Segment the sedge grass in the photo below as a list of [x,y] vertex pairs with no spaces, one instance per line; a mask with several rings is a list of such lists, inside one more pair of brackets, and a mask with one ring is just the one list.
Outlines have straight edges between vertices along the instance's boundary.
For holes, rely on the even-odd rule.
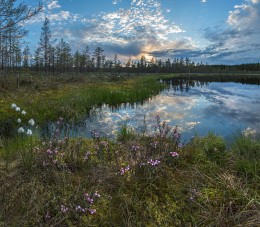
[[[15,149],[17,154],[12,160],[2,156],[0,168],[1,175],[0,179],[1,189],[0,222],[8,226],[22,225],[75,226],[199,226],[259,226],[259,183],[257,174],[253,174],[250,181],[242,174],[235,161],[244,158],[259,161],[259,157],[246,154],[249,145],[253,153],[259,149],[259,142],[248,139],[242,143],[245,138],[239,138],[229,150],[222,144],[224,140],[210,133],[206,138],[195,137],[190,143],[181,148],[177,148],[175,143],[171,143],[169,137],[147,137],[138,135],[122,143],[97,137],[90,139],[54,139],[47,141],[34,140],[34,142],[20,142],[11,149]],[[85,200],[84,194],[93,196],[96,191],[100,194],[100,198],[95,199],[92,206]],[[170,155],[170,151],[177,151],[180,155],[176,158]],[[151,159],[160,159],[160,164],[152,165]],[[86,212],[81,212],[75,208],[79,206],[86,208]],[[221,159],[215,152],[226,153]],[[156,147],[150,145],[155,140],[159,141]],[[89,210],[96,210],[96,214],[91,214]],[[52,153],[48,150],[57,149],[57,152]],[[222,161],[229,164],[223,166]]]

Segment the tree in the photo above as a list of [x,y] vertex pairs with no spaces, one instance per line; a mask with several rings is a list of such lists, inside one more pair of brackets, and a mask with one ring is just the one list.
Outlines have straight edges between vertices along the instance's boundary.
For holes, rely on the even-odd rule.
[[87,45],[85,49],[83,52],[82,59],[82,63],[81,63],[84,67],[87,72],[93,67],[92,63],[91,56],[89,49],[89,48]]
[[43,60],[40,54],[41,51],[39,47],[35,50],[34,61],[34,65],[36,69],[37,74],[42,67],[42,64]]
[[28,44],[23,51],[23,66],[24,68],[28,68],[29,66],[30,51],[29,46],[28,48]]
[[80,71],[81,61],[81,55],[78,50],[77,50],[74,55],[74,59],[72,60],[74,60],[73,65],[77,73],[78,72]]
[[42,52],[43,56],[44,70],[46,75],[47,69],[47,65],[49,70],[50,70],[50,63],[49,65],[50,59],[50,43],[51,35],[50,26],[50,22],[47,17],[46,17],[43,25],[41,34],[40,39],[39,46]]
[[25,3],[21,3],[17,6],[15,6],[15,4],[17,0],[0,0],[0,31],[3,31],[7,29],[15,26],[19,23],[27,20],[34,16],[39,12],[42,10],[42,4],[38,3],[38,6],[33,8],[34,7],[28,7]]
[[131,56],[129,56],[129,58],[126,64],[126,68],[130,68],[131,66],[131,61],[132,63]]
[[65,42],[62,37],[56,48],[57,57],[56,62],[57,60],[57,66],[60,72],[65,72],[70,68],[73,66],[73,59],[71,55],[71,49],[68,43]]
[[100,69],[102,64],[103,54],[104,50],[100,47],[97,47],[94,52],[94,57],[96,61],[96,68],[99,70]]
[[142,55],[140,61],[140,66],[143,73],[144,71],[145,66],[146,68],[146,59],[144,55]]
[[28,32],[19,24],[29,19],[33,16],[40,12],[42,8],[41,4],[34,8],[29,8],[23,3],[17,4],[15,0],[0,0],[0,57],[1,69],[6,71],[14,67],[20,67],[22,60],[20,44],[20,39],[25,36]]

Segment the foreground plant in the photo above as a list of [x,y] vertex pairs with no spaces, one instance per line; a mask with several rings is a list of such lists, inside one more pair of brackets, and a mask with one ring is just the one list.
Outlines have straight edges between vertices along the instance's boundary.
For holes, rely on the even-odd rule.
[[[250,167],[258,166],[259,160],[259,141],[252,141],[248,138],[242,136],[228,151],[223,139],[211,134],[203,138],[197,137],[183,146],[178,128],[169,126],[156,117],[157,129],[145,136],[136,134],[129,140],[121,141],[115,141],[104,138],[96,131],[92,131],[92,139],[68,138],[63,134],[62,126],[65,121],[61,118],[56,122],[53,135],[49,138],[42,139],[30,149],[26,150],[27,156],[20,157],[12,162],[2,159],[0,163],[0,193],[5,196],[0,197],[0,221],[9,226],[45,225],[50,226],[162,226],[257,226],[259,222],[259,175],[258,170]],[[28,162],[21,162],[26,158]]]
[[[17,131],[19,135],[20,134],[26,134],[28,136],[32,136],[33,132],[33,130],[32,129],[35,124],[35,123],[34,119],[30,119],[28,122],[28,126],[26,125],[19,127]],[[22,124],[22,119],[20,118],[28,113],[25,110],[21,111],[21,113],[22,116],[17,119],[17,122],[19,126]],[[15,110],[16,112],[20,112],[21,108],[19,107],[14,103],[12,103],[11,106],[11,108]]]

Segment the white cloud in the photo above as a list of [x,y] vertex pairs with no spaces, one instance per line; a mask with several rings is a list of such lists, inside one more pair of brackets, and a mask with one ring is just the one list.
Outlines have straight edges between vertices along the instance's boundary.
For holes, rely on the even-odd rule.
[[47,8],[50,10],[58,8],[62,8],[61,7],[58,2],[58,0],[54,0],[47,3]]
[[229,16],[227,21],[229,25],[238,30],[244,30],[250,28],[258,28],[260,24],[259,22],[260,20],[260,5],[257,3],[253,4],[247,4],[237,5],[233,8],[235,8],[235,10],[229,12]]
[[260,42],[259,44],[260,36],[260,0],[245,0],[243,4],[234,6],[234,10],[230,11],[227,20],[228,29],[219,31],[215,29],[215,33],[210,29],[207,33],[207,37],[213,44],[210,48],[214,49],[212,57],[221,58],[228,61],[253,62],[258,62],[259,60]]
[[202,3],[206,3],[208,1],[206,0],[201,0]]
[[112,3],[113,4],[117,4],[122,1],[120,0],[113,0]]
[[166,44],[173,45],[168,40],[168,35],[184,32],[178,25],[169,21],[165,16],[160,3],[156,0],[132,0],[130,8],[125,9],[121,9],[117,11],[108,13],[103,13],[93,18],[84,18],[82,21],[86,27],[83,35],[85,42],[99,42],[123,45],[133,44],[139,46],[142,53],[147,53],[159,48],[165,48]]
[[[181,27],[171,21],[167,17],[167,9],[163,10],[159,0],[132,0],[129,8],[122,8],[113,12],[104,13],[104,12],[89,17],[85,17],[67,11],[59,10],[53,6],[58,5],[58,1],[54,1],[44,0],[44,11],[31,20],[30,23],[42,23],[47,16],[51,22],[52,38],[65,38],[71,45],[73,49],[82,49],[86,44],[93,47],[99,45],[105,50],[107,54],[111,56],[115,53],[121,58],[131,55],[133,59],[138,58],[143,54],[149,58],[150,53],[155,52],[166,51],[170,49],[192,49],[195,45],[191,38],[184,38],[180,39],[174,38],[175,34],[185,32]],[[111,3],[117,3],[122,0],[115,0]]]

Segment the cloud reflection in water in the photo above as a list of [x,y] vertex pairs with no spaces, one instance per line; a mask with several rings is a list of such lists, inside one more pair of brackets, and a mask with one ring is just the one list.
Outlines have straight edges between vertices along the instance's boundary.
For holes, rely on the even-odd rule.
[[135,130],[140,130],[144,123],[144,115],[149,131],[153,132],[155,121],[155,116],[158,115],[170,125],[174,126],[176,125],[181,129],[184,139],[189,139],[196,132],[201,136],[206,135],[209,131],[213,131],[217,134],[225,137],[233,135],[239,130],[242,131],[249,127],[258,132],[260,131],[260,116],[259,118],[260,106],[259,102],[260,94],[260,88],[256,85],[248,85],[228,82],[228,83],[213,82],[191,87],[186,91],[181,89],[177,89],[173,87],[164,91],[160,94],[149,100],[142,105],[123,105],[119,108],[113,110],[104,104],[100,110],[96,110],[94,115],[79,124],[75,125],[74,130],[70,135],[77,136],[81,136],[90,137],[90,131],[95,129],[99,131],[102,136],[109,137],[114,137],[120,126],[127,121],[128,125],[132,126]]

